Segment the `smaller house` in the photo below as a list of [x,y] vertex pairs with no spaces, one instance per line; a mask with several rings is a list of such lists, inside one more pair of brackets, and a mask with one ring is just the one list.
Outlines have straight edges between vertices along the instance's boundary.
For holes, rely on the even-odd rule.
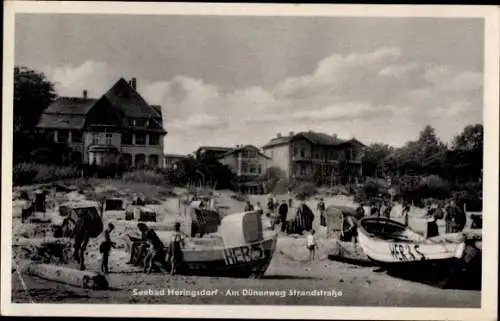
[[175,168],[177,163],[183,160],[185,160],[189,158],[190,157],[186,155],[174,154],[166,154],[164,155],[165,163],[165,168]]
[[262,153],[258,148],[252,145],[238,145],[237,147],[221,155],[217,158],[219,162],[227,166],[235,173],[237,178],[235,184],[238,189],[242,192],[258,193],[258,192],[262,191],[262,184],[257,180],[265,171],[270,166],[271,158]]

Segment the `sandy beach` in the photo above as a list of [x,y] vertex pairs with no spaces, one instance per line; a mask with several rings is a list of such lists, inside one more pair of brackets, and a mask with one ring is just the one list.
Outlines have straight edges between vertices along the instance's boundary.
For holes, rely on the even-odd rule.
[[[110,273],[107,277],[111,289],[102,291],[85,289],[42,279],[17,271],[12,272],[12,301],[19,303],[33,302],[42,303],[160,303],[183,304],[245,304],[288,305],[377,306],[408,307],[479,307],[481,303],[481,291],[450,289],[446,290],[389,276],[386,272],[374,266],[360,266],[329,260],[328,255],[334,246],[332,242],[325,238],[325,228],[319,225],[319,217],[315,218],[314,225],[318,232],[319,248],[316,259],[309,263],[307,259],[308,252],[305,246],[305,236],[289,235],[279,235],[277,247],[270,266],[262,279],[237,279],[231,278],[171,276],[159,273],[144,274],[138,268],[125,264],[129,258],[120,236],[135,229],[134,224],[121,224],[119,211],[104,216],[105,223],[112,220],[119,226],[115,233],[118,248],[112,251],[110,259]],[[168,198],[157,208],[165,210],[160,221],[171,223],[180,218],[177,198]],[[100,257],[98,251],[99,238],[91,240],[86,256],[88,271],[99,271]],[[242,211],[244,204],[229,197],[229,193],[221,192],[219,197],[220,203],[229,208],[231,212]],[[422,210],[414,209],[411,213],[410,226],[417,231],[422,231],[425,225]],[[13,223],[14,229],[13,240],[18,243],[27,229],[33,234],[33,228],[21,226],[19,218],[15,217]],[[352,197],[334,196],[325,198],[326,204],[354,206]],[[250,197],[253,203],[258,201],[265,205],[265,195],[255,195]],[[399,221],[398,206],[394,207],[392,217]],[[311,199],[307,204],[315,210],[316,201]],[[69,267],[77,268],[76,263],[68,263]],[[22,264],[22,260],[15,259],[15,264]],[[439,222],[440,230],[444,229],[443,222]],[[27,289],[23,289],[21,277],[26,285]],[[14,207],[14,215],[20,211]],[[36,232],[43,235],[43,231]]]

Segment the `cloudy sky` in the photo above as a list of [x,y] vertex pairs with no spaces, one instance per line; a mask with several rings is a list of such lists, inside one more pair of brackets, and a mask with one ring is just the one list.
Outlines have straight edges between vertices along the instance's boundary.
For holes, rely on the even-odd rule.
[[434,125],[440,138],[447,142],[466,125],[482,122],[483,58],[483,21],[478,19],[293,17],[126,16],[110,15],[30,15],[16,16],[15,64],[43,71],[55,84],[59,96],[79,96],[85,88],[91,97],[99,97],[120,78],[138,78],[138,90],[149,103],[162,105],[167,134],[165,149],[166,153],[191,153],[201,145],[233,146],[237,144],[263,145],[279,132],[311,130],[334,134],[344,138],[355,137],[366,143],[383,142],[398,146],[417,137],[419,131],[427,124]]

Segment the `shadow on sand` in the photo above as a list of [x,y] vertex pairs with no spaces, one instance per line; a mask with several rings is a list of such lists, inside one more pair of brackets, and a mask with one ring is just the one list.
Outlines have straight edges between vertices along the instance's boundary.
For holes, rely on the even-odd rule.
[[287,275],[266,275],[260,278],[263,279],[271,279],[276,280],[295,279],[305,279],[303,280],[310,279],[316,279],[313,277],[305,276]]

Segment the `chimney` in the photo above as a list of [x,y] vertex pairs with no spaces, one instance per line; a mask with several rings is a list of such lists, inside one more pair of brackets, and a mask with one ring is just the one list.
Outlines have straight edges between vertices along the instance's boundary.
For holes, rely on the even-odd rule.
[[83,99],[87,99],[88,98],[88,94],[87,90],[83,90]]
[[281,133],[278,133],[277,136],[277,138],[281,138],[282,137]]
[[289,136],[294,136],[294,132],[292,131],[290,131],[289,134]]
[[130,82],[130,86],[135,90],[137,90],[137,80],[135,77],[131,79]]

